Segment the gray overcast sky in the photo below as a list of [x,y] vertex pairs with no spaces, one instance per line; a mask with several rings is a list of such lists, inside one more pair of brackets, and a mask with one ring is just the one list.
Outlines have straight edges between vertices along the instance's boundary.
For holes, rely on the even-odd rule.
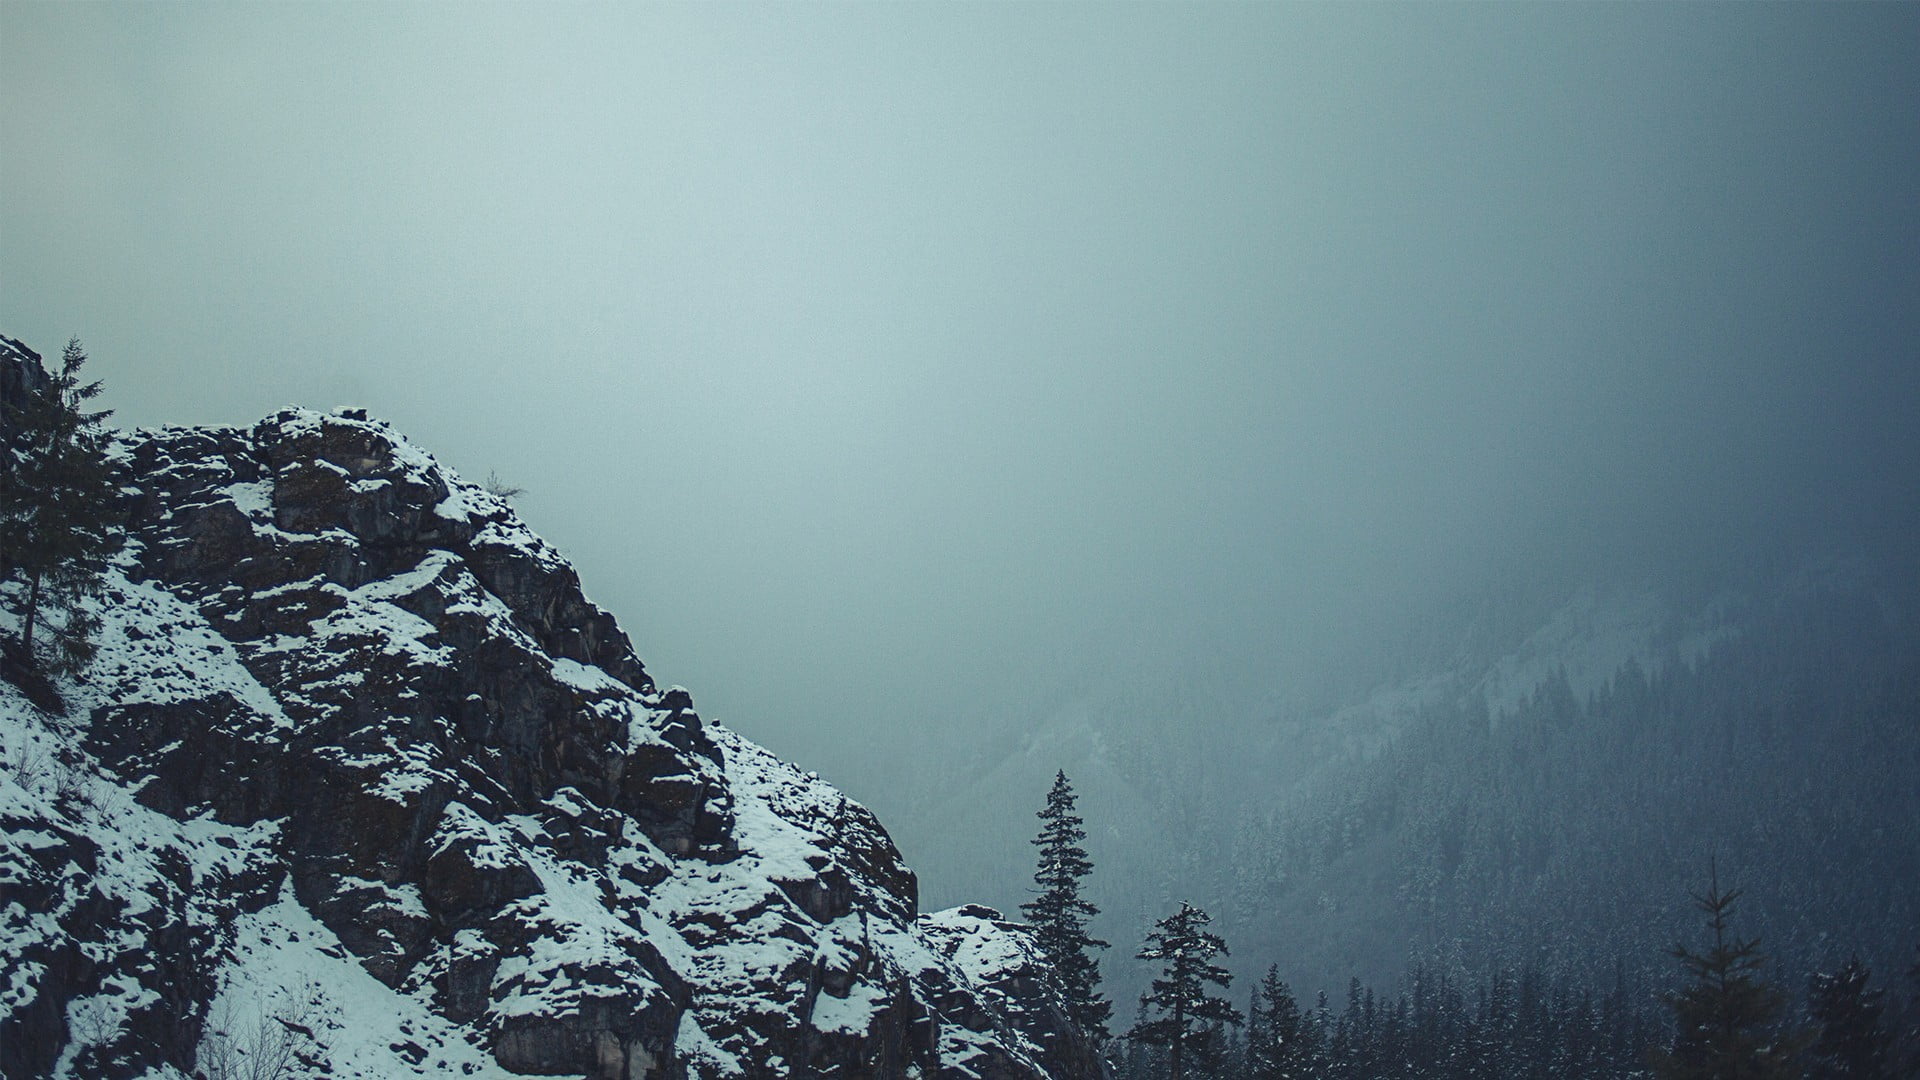
[[287,403],[366,405],[468,475],[500,474],[531,489],[521,510],[578,563],[591,593],[619,615],[657,677],[692,686],[704,709],[803,759],[865,727],[947,719],[1036,686],[1131,635],[1221,642],[1291,678],[1388,626],[1391,615],[1520,564],[1560,568],[1705,560],[1779,536],[1866,535],[1910,554],[1920,474],[1920,5],[633,7],[49,5],[8,2],[0,16],[0,328],[47,352],[80,335],[123,423],[249,422]]

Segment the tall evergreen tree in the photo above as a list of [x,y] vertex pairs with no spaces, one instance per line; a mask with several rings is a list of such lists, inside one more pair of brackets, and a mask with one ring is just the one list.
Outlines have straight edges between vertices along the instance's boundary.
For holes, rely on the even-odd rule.
[[1766,962],[1757,938],[1742,940],[1731,937],[1728,916],[1741,891],[1720,892],[1715,869],[1706,895],[1693,895],[1695,905],[1706,914],[1713,941],[1704,954],[1676,944],[1672,952],[1692,981],[1671,999],[1676,1031],[1671,1050],[1654,1055],[1653,1066],[1661,1080],[1792,1080],[1800,1075],[1794,1060],[1803,1041],[1781,1029],[1785,998],[1778,989],[1761,981],[1758,974]]
[[1835,974],[1813,974],[1809,987],[1809,1010],[1820,1031],[1809,1053],[1813,1064],[1808,1073],[1809,1080],[1881,1080],[1892,1077],[1893,1038],[1883,1024],[1884,991],[1868,988],[1869,971],[1855,956]]
[[[88,411],[84,406],[101,392],[100,382],[80,383],[79,373],[87,358],[77,339],[66,344],[60,368],[37,387],[30,383],[19,401],[5,402],[7,442],[0,478],[0,568],[25,582],[20,647],[31,662],[36,630],[44,628],[53,639],[52,670],[68,674],[84,667],[96,651],[91,638],[99,625],[84,603],[99,591],[105,564],[117,541],[112,519],[113,493],[100,424],[112,410]],[[47,616],[57,611],[63,617],[57,622]]]
[[1247,1020],[1247,1080],[1302,1080],[1309,1075],[1315,1050],[1311,1037],[1311,1026],[1302,1014],[1287,984],[1279,978],[1277,966],[1271,966],[1251,997]]
[[[1222,1055],[1216,1024],[1241,1024],[1241,1016],[1228,1001],[1209,992],[1208,986],[1228,987],[1232,976],[1213,959],[1228,953],[1223,938],[1205,930],[1211,920],[1205,911],[1182,901],[1177,912],[1156,922],[1136,958],[1163,963],[1162,975],[1152,981],[1150,992],[1142,998],[1142,1018],[1127,1034],[1135,1042],[1167,1047],[1170,1080],[1181,1080],[1188,1061],[1206,1070],[1215,1066]],[[1160,1014],[1152,1019],[1145,1018],[1149,1011]]]
[[1099,969],[1092,950],[1108,948],[1108,943],[1089,936],[1086,925],[1099,909],[1080,895],[1080,881],[1093,870],[1088,854],[1080,845],[1087,836],[1075,811],[1075,794],[1063,770],[1058,772],[1044,808],[1037,814],[1044,824],[1034,843],[1040,850],[1035,879],[1040,895],[1020,907],[1034,929],[1036,940],[1065,991],[1071,1020],[1100,1041],[1110,1037],[1107,1025],[1112,1005],[1099,994]]

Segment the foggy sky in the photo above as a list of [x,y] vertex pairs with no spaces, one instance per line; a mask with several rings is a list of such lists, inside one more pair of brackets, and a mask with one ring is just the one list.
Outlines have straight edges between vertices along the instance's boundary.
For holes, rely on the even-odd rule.
[[1125,640],[1180,640],[1299,681],[1392,628],[1404,613],[1522,565],[1564,575],[1718,563],[1766,546],[1836,537],[1911,556],[1920,443],[1920,6],[856,6],[775,8],[58,6],[0,5],[0,329],[50,354],[78,334],[122,424],[249,423],[286,404],[367,406],[465,474],[526,485],[520,511],[579,566],[589,593],[619,616],[657,679],[691,686],[703,710],[804,761],[880,728],[947,722],[1052,684]]

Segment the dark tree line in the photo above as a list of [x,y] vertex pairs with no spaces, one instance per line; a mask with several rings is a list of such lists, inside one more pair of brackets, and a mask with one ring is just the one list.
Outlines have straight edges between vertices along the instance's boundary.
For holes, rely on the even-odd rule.
[[1787,992],[1764,977],[1766,958],[1756,939],[1737,936],[1728,916],[1739,892],[1722,892],[1716,880],[1695,902],[1708,919],[1705,948],[1674,948],[1685,979],[1670,993],[1640,993],[1621,981],[1604,991],[1546,977],[1536,969],[1500,970],[1468,984],[1417,966],[1394,994],[1379,993],[1354,978],[1338,1008],[1321,993],[1311,1005],[1299,1001],[1273,966],[1251,994],[1244,1020],[1222,1011],[1195,1025],[1183,1058],[1167,1040],[1140,1037],[1154,1022],[1145,1022],[1114,1046],[1113,1062],[1118,1080],[1701,1080],[1897,1080],[1920,1075],[1920,963],[1908,972],[1908,1000],[1900,1008],[1858,960],[1811,978],[1803,1008],[1791,1008]]
[[[1208,1036],[1219,1051],[1211,1067],[1185,1070],[1188,1080],[1487,1080],[1510,1078],[1611,1078],[1649,1075],[1645,1055],[1661,1041],[1664,1029],[1654,1008],[1619,989],[1599,996],[1583,988],[1552,983],[1535,971],[1500,971],[1482,981],[1466,984],[1424,968],[1414,969],[1398,993],[1382,993],[1353,979],[1338,1006],[1321,993],[1311,1002],[1301,1002],[1272,967],[1250,994],[1244,1028],[1215,1023]],[[1153,1080],[1173,1076],[1167,1054],[1158,1047],[1136,1041],[1116,1047],[1116,1075],[1123,1080]]]
[[[1310,1006],[1298,1000],[1275,964],[1252,990],[1243,1014],[1225,996],[1233,977],[1217,960],[1228,952],[1205,910],[1185,902],[1149,930],[1136,958],[1159,966],[1133,1025],[1107,1045],[1118,1080],[1451,1080],[1895,1080],[1920,1074],[1920,953],[1908,972],[1906,1002],[1893,1001],[1858,958],[1810,977],[1799,1009],[1776,981],[1760,938],[1737,933],[1733,914],[1740,890],[1723,890],[1711,866],[1706,890],[1692,898],[1706,925],[1701,945],[1675,944],[1666,951],[1678,968],[1664,990],[1631,980],[1622,962],[1605,990],[1539,966],[1497,967],[1478,979],[1463,979],[1427,965],[1415,965],[1395,993],[1378,992],[1355,977],[1338,1009],[1321,993]],[[1040,899],[1023,906],[1061,980],[1070,1013],[1090,1035],[1104,1040],[1111,1006],[1100,995],[1091,949],[1106,947],[1085,934],[1085,919],[1096,911],[1078,897],[1079,884],[1092,870],[1069,781],[1060,773],[1041,813]]]

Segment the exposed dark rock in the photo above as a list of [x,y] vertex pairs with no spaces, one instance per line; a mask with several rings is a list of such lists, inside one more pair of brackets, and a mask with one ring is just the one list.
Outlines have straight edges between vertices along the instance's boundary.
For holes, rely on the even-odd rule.
[[424,900],[442,922],[453,926],[474,924],[481,915],[491,915],[510,901],[534,895],[540,888],[540,881],[512,844],[504,842],[497,830],[461,803],[450,803],[431,841],[421,884]]
[[15,430],[14,411],[31,395],[45,392],[50,379],[39,353],[15,339],[0,334],[0,443],[12,439]]

